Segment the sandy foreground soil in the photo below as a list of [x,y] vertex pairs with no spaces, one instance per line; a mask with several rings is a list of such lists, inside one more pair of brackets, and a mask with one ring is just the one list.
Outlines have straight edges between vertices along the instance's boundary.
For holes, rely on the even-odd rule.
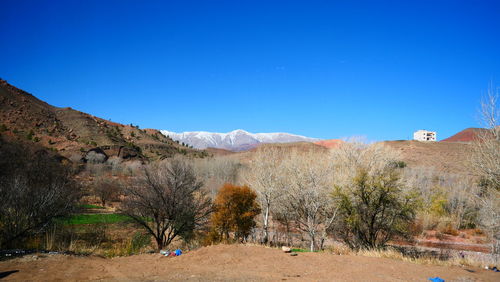
[[284,280],[325,281],[428,281],[428,278],[438,276],[448,281],[500,281],[500,274],[485,269],[422,265],[389,259],[357,256],[335,255],[327,253],[300,253],[294,257],[284,253],[281,250],[256,246],[234,245],[218,245],[195,250],[178,257],[164,257],[158,254],[148,254],[108,259],[97,257],[81,257],[65,255],[28,255],[24,257],[0,262],[0,277],[6,280],[22,280],[67,281],[76,280],[163,281],[168,280],[217,281],[280,281]]

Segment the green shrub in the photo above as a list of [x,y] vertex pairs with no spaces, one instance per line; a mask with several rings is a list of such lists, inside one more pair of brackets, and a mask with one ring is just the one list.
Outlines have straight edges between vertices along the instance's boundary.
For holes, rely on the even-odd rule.
[[151,235],[147,233],[137,231],[132,237],[129,249],[129,254],[133,254],[137,253],[143,248],[150,246],[151,242]]
[[26,136],[27,139],[29,140],[33,140],[34,135],[34,131],[32,130],[30,130]]
[[353,249],[363,249],[384,248],[389,240],[396,236],[407,237],[410,235],[410,225],[414,220],[419,203],[415,194],[405,192],[400,182],[400,178],[399,174],[395,168],[390,168],[375,175],[371,175],[365,170],[360,170],[356,177],[352,181],[352,185],[345,187],[337,187],[334,196],[338,200],[339,210],[338,214],[339,218],[339,223],[336,229],[337,233],[347,245]]

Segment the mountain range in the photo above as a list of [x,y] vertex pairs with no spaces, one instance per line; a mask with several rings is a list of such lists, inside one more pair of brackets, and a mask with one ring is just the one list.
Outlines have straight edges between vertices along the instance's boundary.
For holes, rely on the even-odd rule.
[[286,133],[252,133],[239,129],[226,133],[219,133],[200,131],[178,133],[165,130],[161,130],[160,132],[176,141],[184,143],[198,149],[215,148],[233,151],[242,151],[250,149],[264,143],[280,143],[303,142],[312,142],[319,141],[319,139]]
[[[132,159],[153,160],[166,158],[179,154],[198,156],[207,156],[211,152],[198,149],[215,148],[218,154],[230,151],[245,151],[266,143],[288,143],[307,142],[329,148],[336,148],[345,141],[336,139],[324,140],[286,133],[251,133],[240,129],[225,133],[214,133],[201,131],[177,133],[165,130],[147,129],[139,129],[137,125],[115,123],[68,107],[64,108],[56,107],[38,99],[34,96],[0,79],[0,138],[36,144],[69,159],[84,157],[91,152],[98,152],[103,154],[107,157],[117,157],[123,159]],[[450,146],[463,147],[480,136],[488,135],[489,130],[477,128],[468,128],[440,142],[425,144],[411,141],[405,142],[391,142],[397,146],[408,143],[410,147],[418,145],[425,149]],[[448,143],[462,143],[453,145]]]

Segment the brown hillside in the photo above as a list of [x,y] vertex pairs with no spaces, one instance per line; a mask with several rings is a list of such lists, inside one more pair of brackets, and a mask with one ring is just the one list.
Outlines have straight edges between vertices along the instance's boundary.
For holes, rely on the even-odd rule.
[[468,128],[464,130],[463,130],[452,136],[442,140],[439,142],[471,142],[477,140],[482,136],[486,136],[491,135],[490,131],[488,129],[480,128]]
[[470,153],[470,144],[457,142],[425,142],[415,141],[385,141],[383,143],[393,148],[401,153],[403,160],[410,166],[433,167],[439,171],[451,173],[468,173],[467,164],[467,160]]
[[205,149],[205,151],[211,155],[216,156],[225,156],[235,154],[236,152],[219,148],[214,148],[210,147]]
[[66,157],[78,155],[84,156],[90,150],[98,148],[105,152],[108,157],[116,156],[125,159],[159,159],[171,156],[178,153],[196,155],[205,155],[205,152],[184,147],[164,136],[158,130],[143,130],[131,125],[125,125],[108,121],[70,108],[60,108],[47,104],[28,93],[9,84],[4,80],[0,80],[0,133],[11,136],[20,140],[26,140],[37,143]]
[[327,148],[336,148],[340,146],[340,145],[346,141],[339,139],[330,139],[328,140],[321,140],[313,143],[315,144],[326,147]]

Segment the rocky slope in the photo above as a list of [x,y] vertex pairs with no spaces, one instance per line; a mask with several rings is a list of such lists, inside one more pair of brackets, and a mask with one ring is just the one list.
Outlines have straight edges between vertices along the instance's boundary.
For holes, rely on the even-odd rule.
[[136,126],[111,122],[70,108],[60,108],[47,104],[28,93],[9,84],[4,80],[0,80],[0,134],[9,136],[14,139],[36,143],[50,150],[55,151],[68,158],[75,159],[79,156],[85,158],[89,152],[94,151],[104,155],[106,159],[113,156],[125,159],[159,159],[171,156],[178,153],[204,156],[207,153],[183,146],[161,134],[158,130],[148,129],[140,129]]

